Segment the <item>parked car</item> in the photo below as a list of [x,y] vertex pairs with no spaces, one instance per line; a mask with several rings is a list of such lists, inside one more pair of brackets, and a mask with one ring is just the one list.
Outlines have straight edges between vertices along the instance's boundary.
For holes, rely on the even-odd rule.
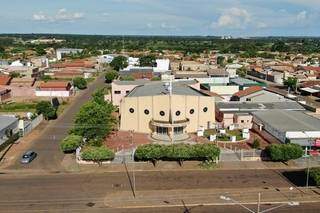
[[28,164],[29,163],[36,158],[37,154],[36,152],[32,151],[26,151],[28,152],[24,153],[22,157],[20,162],[24,164]]

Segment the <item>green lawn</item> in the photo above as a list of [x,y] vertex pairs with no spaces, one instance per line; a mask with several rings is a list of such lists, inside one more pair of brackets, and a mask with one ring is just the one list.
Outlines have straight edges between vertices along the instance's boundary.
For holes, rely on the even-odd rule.
[[37,102],[22,103],[18,103],[14,102],[15,103],[1,104],[0,105],[0,112],[34,112],[37,104]]
[[242,137],[242,133],[241,130],[227,130],[226,133],[228,134],[221,134],[217,133],[215,129],[209,129],[204,131],[204,137],[208,138],[211,135],[215,135],[216,133],[217,137],[217,140],[220,141],[231,141],[230,136],[236,136],[236,139],[237,141],[245,139]]

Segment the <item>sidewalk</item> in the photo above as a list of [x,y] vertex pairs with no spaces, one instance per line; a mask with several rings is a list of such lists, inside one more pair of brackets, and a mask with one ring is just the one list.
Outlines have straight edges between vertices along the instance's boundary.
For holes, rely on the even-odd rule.
[[[182,206],[189,206],[216,205],[231,205],[235,203],[230,200],[224,200],[219,196],[225,196],[243,204],[257,204],[258,200],[258,193],[261,193],[261,204],[284,204],[295,201],[300,203],[309,202],[320,202],[319,189],[315,188],[306,189],[304,188],[294,188],[291,190],[288,188],[249,188],[244,191],[243,188],[239,189],[235,188],[231,189],[203,189],[181,190],[169,190],[164,191],[160,190],[144,191],[139,191],[139,188],[135,191],[136,197],[133,196],[133,191],[118,191],[107,195],[104,201],[105,205],[114,208],[136,208]],[[290,203],[296,205],[299,203]]]
[[[199,161],[190,161],[184,162],[181,167],[177,162],[166,162],[158,161],[155,167],[151,162],[143,162],[127,163],[127,170],[133,170],[137,172],[150,171],[198,171],[213,170],[211,171],[220,170],[261,170],[270,169],[274,170],[281,169],[286,170],[303,169],[303,167],[300,167],[291,162],[287,165],[280,162],[268,162],[256,161],[252,162],[248,161],[226,162],[220,162],[216,165],[213,165],[212,168],[204,168]],[[75,161],[75,155],[66,155],[62,163],[66,171],[71,172],[126,172],[125,166],[121,163],[117,163],[103,164],[101,167],[96,164],[90,165],[78,165]]]

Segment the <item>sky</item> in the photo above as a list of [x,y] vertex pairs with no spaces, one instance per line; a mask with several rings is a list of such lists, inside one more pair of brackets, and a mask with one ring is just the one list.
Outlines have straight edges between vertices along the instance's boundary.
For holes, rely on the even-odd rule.
[[320,36],[320,0],[26,0],[0,0],[1,9],[0,18],[0,33],[52,33],[85,34],[120,35],[211,35],[217,36],[230,35],[237,37],[252,36]]

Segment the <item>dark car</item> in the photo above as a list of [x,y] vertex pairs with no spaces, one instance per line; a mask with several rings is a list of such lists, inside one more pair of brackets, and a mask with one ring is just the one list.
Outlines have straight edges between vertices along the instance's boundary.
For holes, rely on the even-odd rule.
[[34,159],[35,159],[37,155],[38,154],[33,151],[29,151],[25,153],[24,153],[20,162],[24,164],[28,164],[29,163]]

